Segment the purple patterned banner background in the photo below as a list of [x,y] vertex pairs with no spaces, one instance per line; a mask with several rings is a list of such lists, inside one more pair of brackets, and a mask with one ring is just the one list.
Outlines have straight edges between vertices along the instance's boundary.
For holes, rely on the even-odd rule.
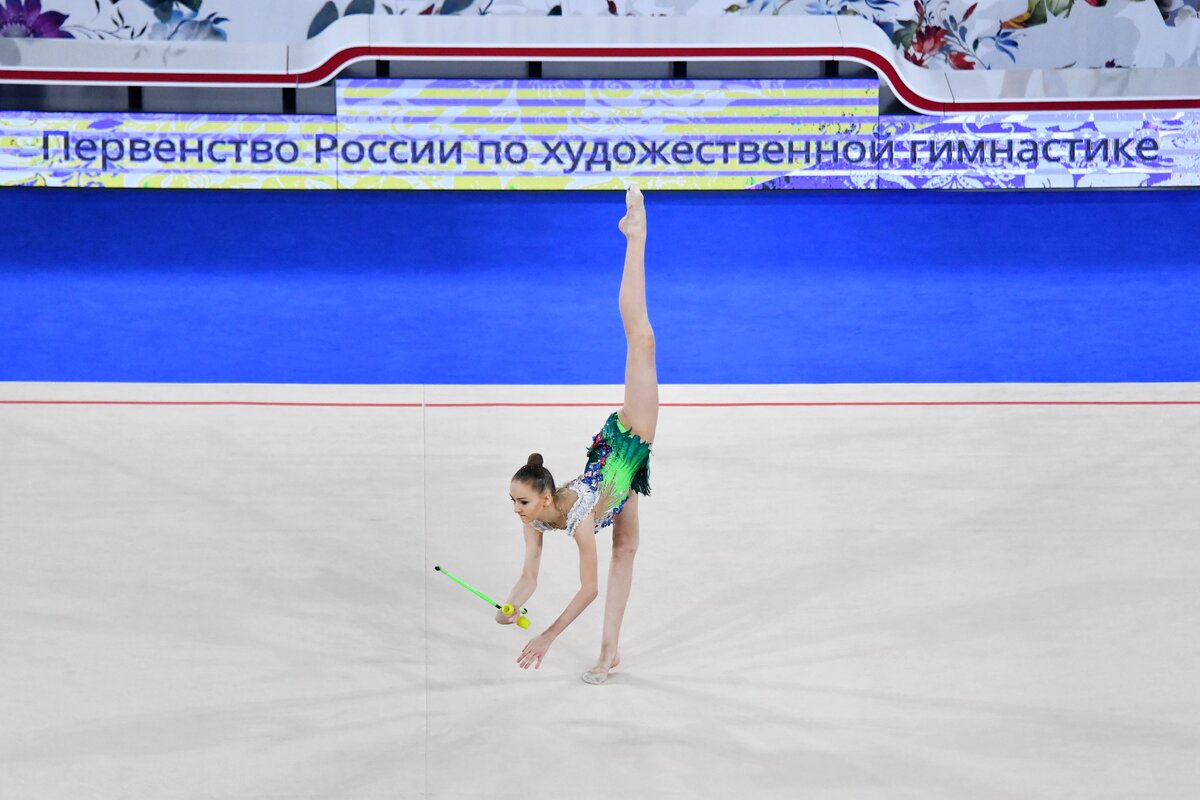
[[745,189],[782,176],[801,164],[815,173],[805,181],[841,185],[856,178],[862,167],[845,161],[811,162],[822,141],[869,141],[878,124],[878,82],[874,80],[730,80],[726,81],[526,80],[395,80],[349,79],[338,82],[339,186],[345,188],[423,189],[614,189],[634,180],[647,189]]
[[[1085,113],[880,117],[865,159],[861,159],[860,144],[827,141],[818,162],[752,188],[763,189],[851,188],[856,189],[948,189],[1095,188],[1181,186],[1200,186],[1200,112],[1155,113],[1097,112]],[[855,176],[820,178],[822,167],[830,161],[844,163],[850,160],[867,167]]]

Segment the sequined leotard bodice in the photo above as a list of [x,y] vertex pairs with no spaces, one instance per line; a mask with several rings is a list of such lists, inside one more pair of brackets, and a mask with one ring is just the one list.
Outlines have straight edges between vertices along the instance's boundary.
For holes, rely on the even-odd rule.
[[[576,527],[590,514],[594,515],[596,532],[610,525],[623,508],[631,492],[648,496],[650,492],[649,481],[650,444],[645,442],[621,423],[618,412],[614,412],[608,418],[588,449],[584,473],[562,487],[575,493],[577,498],[568,512],[565,533],[573,537]],[[531,526],[542,532],[556,532],[562,530],[534,520]]]

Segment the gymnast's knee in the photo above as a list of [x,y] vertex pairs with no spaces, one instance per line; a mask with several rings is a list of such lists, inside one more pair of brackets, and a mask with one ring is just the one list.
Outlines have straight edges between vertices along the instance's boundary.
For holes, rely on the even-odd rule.
[[636,554],[638,547],[638,537],[636,533],[633,535],[629,535],[618,537],[614,537],[613,548],[613,558],[617,560],[632,560]]
[[652,327],[648,321],[635,324],[628,327],[626,331],[627,339],[630,347],[650,352],[653,352],[655,347],[655,335]]

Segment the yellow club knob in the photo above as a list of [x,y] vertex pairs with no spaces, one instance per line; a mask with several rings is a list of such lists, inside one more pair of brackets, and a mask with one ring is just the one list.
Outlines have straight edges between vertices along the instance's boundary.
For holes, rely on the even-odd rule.
[[515,610],[513,605],[506,603],[501,608],[502,614],[507,615],[511,615]]
[[517,626],[523,629],[528,629],[531,625],[529,618],[525,616],[521,616],[517,621]]

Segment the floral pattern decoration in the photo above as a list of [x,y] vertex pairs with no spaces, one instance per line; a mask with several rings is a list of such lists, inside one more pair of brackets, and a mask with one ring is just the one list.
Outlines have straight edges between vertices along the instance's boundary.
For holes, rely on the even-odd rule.
[[[200,12],[205,0],[140,0],[152,12],[153,18],[140,25],[126,18],[119,0],[93,0],[98,22],[89,25],[75,24],[66,27],[75,34],[75,38],[82,38],[106,40],[123,39],[131,40],[142,39],[165,41],[227,41],[227,32],[219,27],[229,19],[213,11],[202,17]],[[8,0],[10,7],[21,0]],[[33,5],[39,0],[27,0]]]
[[7,0],[7,4],[0,10],[0,37],[11,38],[74,38],[71,33],[61,28],[69,15],[56,11],[42,11],[40,0]]
[[978,7],[978,2],[971,5],[960,19],[950,12],[947,0],[928,6],[920,0],[915,0],[914,7],[917,15],[916,19],[879,23],[908,61],[916,65],[925,67],[935,60],[941,60],[947,68],[972,71],[982,60],[979,49],[985,42],[990,44],[996,52],[1016,63],[1015,51],[1018,46],[1015,33],[1000,26],[994,34],[970,37],[967,24]]
[[[1095,0],[1014,0],[970,4],[974,0],[685,0],[674,4],[659,0],[259,0],[255,3],[235,0],[0,0],[0,37],[207,42],[227,42],[229,17],[237,17],[236,36],[244,41],[284,41],[320,35],[341,19],[357,15],[470,15],[517,14],[562,16],[773,15],[858,16],[880,28],[907,62],[926,69],[951,70],[1082,67],[1170,67],[1200,64],[1200,0]],[[288,17],[289,33],[264,26],[264,21]]]

